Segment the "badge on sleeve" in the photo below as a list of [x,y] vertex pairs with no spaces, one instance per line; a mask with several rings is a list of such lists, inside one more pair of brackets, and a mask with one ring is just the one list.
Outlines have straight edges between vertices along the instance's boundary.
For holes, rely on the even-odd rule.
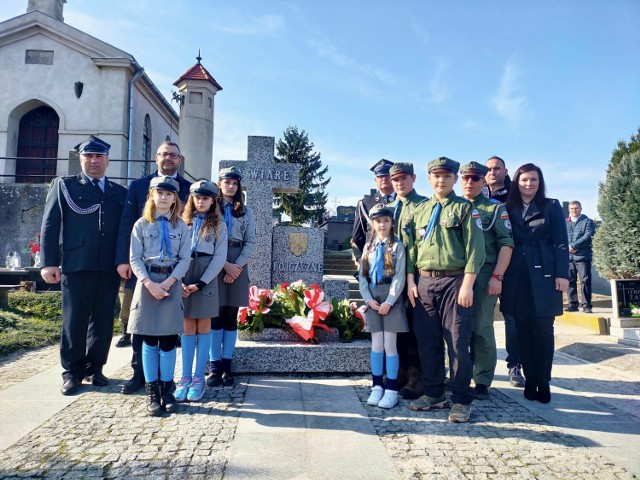
[[508,220],[508,219],[504,221],[504,224],[507,229],[510,230],[512,229],[511,225],[510,220]]
[[480,214],[477,209],[474,209],[471,215],[474,220],[477,227],[482,230],[482,221],[480,217]]
[[506,211],[506,210],[502,212],[500,218],[504,220],[509,218],[509,216],[507,212]]

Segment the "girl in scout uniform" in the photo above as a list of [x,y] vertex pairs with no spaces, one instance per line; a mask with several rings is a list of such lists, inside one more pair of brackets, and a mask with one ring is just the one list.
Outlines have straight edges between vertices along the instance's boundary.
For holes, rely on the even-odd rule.
[[[370,211],[374,234],[366,246],[360,263],[359,280],[359,289],[368,308],[364,314],[366,331],[371,333],[372,341],[371,362],[373,385],[371,393],[367,401],[368,405],[376,405],[383,408],[391,408],[398,403],[397,380],[399,365],[399,357],[397,351],[397,333],[409,331],[405,309],[402,299],[402,295],[405,282],[405,246],[393,233],[393,211],[381,204],[373,207]],[[383,387],[383,369],[385,352],[387,372],[386,390]]]
[[[191,227],[191,263],[189,269],[182,282],[182,291],[184,306],[184,333],[181,337],[182,359],[182,376],[177,385],[175,396],[177,402],[201,400],[205,392],[205,368],[211,344],[211,317],[218,316],[219,306],[217,277],[225,263],[227,255],[227,238],[226,227],[220,215],[217,199],[219,188],[214,184],[204,179],[191,185],[190,194],[182,218]],[[194,356],[196,356],[195,372],[192,371]]]
[[231,364],[237,337],[237,315],[239,307],[248,305],[249,291],[248,263],[256,242],[256,224],[254,212],[244,204],[241,183],[242,175],[234,166],[220,170],[218,185],[220,191],[219,200],[228,234],[228,248],[224,269],[218,277],[218,288],[220,304],[219,315],[212,318],[212,339],[210,353],[210,375],[206,382],[210,386],[231,386],[234,382],[231,372]]
[[[130,262],[133,272],[138,279],[132,299],[128,332],[142,336],[142,362],[146,385],[148,414],[154,416],[161,414],[163,408],[168,412],[175,411],[175,405],[173,376],[176,362],[176,349],[179,334],[183,332],[183,308],[180,282],[190,265],[190,237],[188,227],[180,217],[181,203],[178,197],[179,184],[169,176],[161,176],[151,180],[148,197],[141,217],[134,225],[131,237]],[[158,381],[158,369],[160,369],[160,378]]]

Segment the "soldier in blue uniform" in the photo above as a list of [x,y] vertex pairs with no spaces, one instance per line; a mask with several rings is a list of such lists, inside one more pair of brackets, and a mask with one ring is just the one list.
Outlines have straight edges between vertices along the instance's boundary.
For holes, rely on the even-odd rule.
[[367,195],[362,199],[357,204],[352,234],[351,244],[354,258],[357,262],[362,257],[363,249],[365,244],[370,238],[371,224],[368,212],[374,205],[392,203],[395,199],[395,193],[389,177],[389,169],[394,163],[385,159],[381,159],[373,165],[370,169],[375,175],[375,179],[377,190],[375,194],[371,195]]
[[41,234],[42,262],[41,275],[48,284],[61,282],[63,319],[60,352],[64,383],[61,389],[62,395],[70,395],[78,391],[84,376],[89,377],[94,386],[105,386],[109,381],[101,371],[106,362],[112,337],[114,308],[120,281],[115,262],[115,247],[120,219],[126,195],[126,189],[108,179],[105,175],[109,162],[108,156],[110,145],[95,136],[91,136],[88,140],[74,147],[79,152],[82,172],[76,176],[60,177],[53,180],[46,199]]

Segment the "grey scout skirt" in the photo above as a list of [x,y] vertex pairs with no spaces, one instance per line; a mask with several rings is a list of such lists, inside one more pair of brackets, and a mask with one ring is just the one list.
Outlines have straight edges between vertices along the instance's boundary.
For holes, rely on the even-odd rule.
[[[192,292],[188,297],[183,298],[184,310],[184,316],[192,318],[209,318],[219,316],[218,278],[214,278],[211,282],[200,291]],[[183,283],[187,285],[193,284],[200,280],[204,272],[213,258],[212,256],[200,256],[192,259],[189,269],[183,279]],[[224,275],[222,271],[219,275]]]
[[[241,275],[231,284],[224,283],[223,280],[225,273],[224,268],[220,273],[218,277],[219,306],[234,306],[239,307],[248,305],[249,289],[248,264],[243,267]],[[242,247],[228,247],[227,261],[233,263],[241,253]]]
[[[127,332],[139,335],[160,336],[182,334],[184,330],[183,313],[183,304],[181,292],[181,281],[177,280],[169,290],[169,296],[159,300],[153,297],[144,285],[139,280],[136,284],[133,294]],[[149,277],[153,282],[161,283],[171,274],[163,274],[150,272]]]
[[[391,332],[409,332],[408,323],[404,303],[400,297],[391,308],[387,315],[381,315],[376,311],[369,307],[364,313],[365,323],[365,331],[373,333],[382,331]],[[379,284],[374,287],[370,284],[369,288],[372,295],[377,302],[381,304],[386,300],[390,288],[390,284]]]

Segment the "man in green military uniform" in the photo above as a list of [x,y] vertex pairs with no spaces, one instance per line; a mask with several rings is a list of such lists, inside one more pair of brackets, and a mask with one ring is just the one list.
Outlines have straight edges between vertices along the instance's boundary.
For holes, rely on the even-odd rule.
[[476,162],[470,162],[460,168],[462,182],[463,196],[471,202],[481,216],[476,221],[484,233],[486,258],[484,265],[477,277],[474,288],[474,315],[475,319],[471,347],[473,364],[474,398],[481,400],[489,398],[489,388],[493,380],[497,359],[496,345],[493,324],[494,310],[498,297],[501,293],[503,276],[509,264],[514,247],[508,213],[504,204],[496,200],[489,200],[482,193],[488,168]]
[[473,325],[474,282],[485,260],[484,236],[476,221],[480,215],[467,200],[456,195],[453,188],[457,178],[459,163],[446,157],[441,157],[428,163],[429,180],[435,194],[432,198],[416,207],[413,218],[413,240],[408,248],[407,283],[409,300],[413,306],[418,300],[426,310],[426,321],[414,323],[422,368],[425,394],[410,404],[413,410],[424,411],[447,407],[445,393],[444,340],[447,345],[453,406],[449,414],[449,422],[467,422],[470,416],[473,397],[469,388],[473,368],[469,352]]
[[[416,177],[412,163],[399,162],[390,167],[389,172],[391,183],[396,194],[396,200],[388,206],[394,211],[394,232],[401,240],[406,247],[410,244],[413,233],[411,225],[413,214],[416,206],[426,201],[428,198],[418,194],[414,187]],[[419,321],[425,314],[424,308],[418,303],[414,308],[409,304],[405,289],[404,298],[410,332],[398,333],[397,343],[400,365],[400,371],[405,374],[397,379],[406,379],[399,392],[404,398],[413,399],[420,397],[423,393],[422,376],[420,370],[420,363],[415,334],[413,328],[413,323]]]

